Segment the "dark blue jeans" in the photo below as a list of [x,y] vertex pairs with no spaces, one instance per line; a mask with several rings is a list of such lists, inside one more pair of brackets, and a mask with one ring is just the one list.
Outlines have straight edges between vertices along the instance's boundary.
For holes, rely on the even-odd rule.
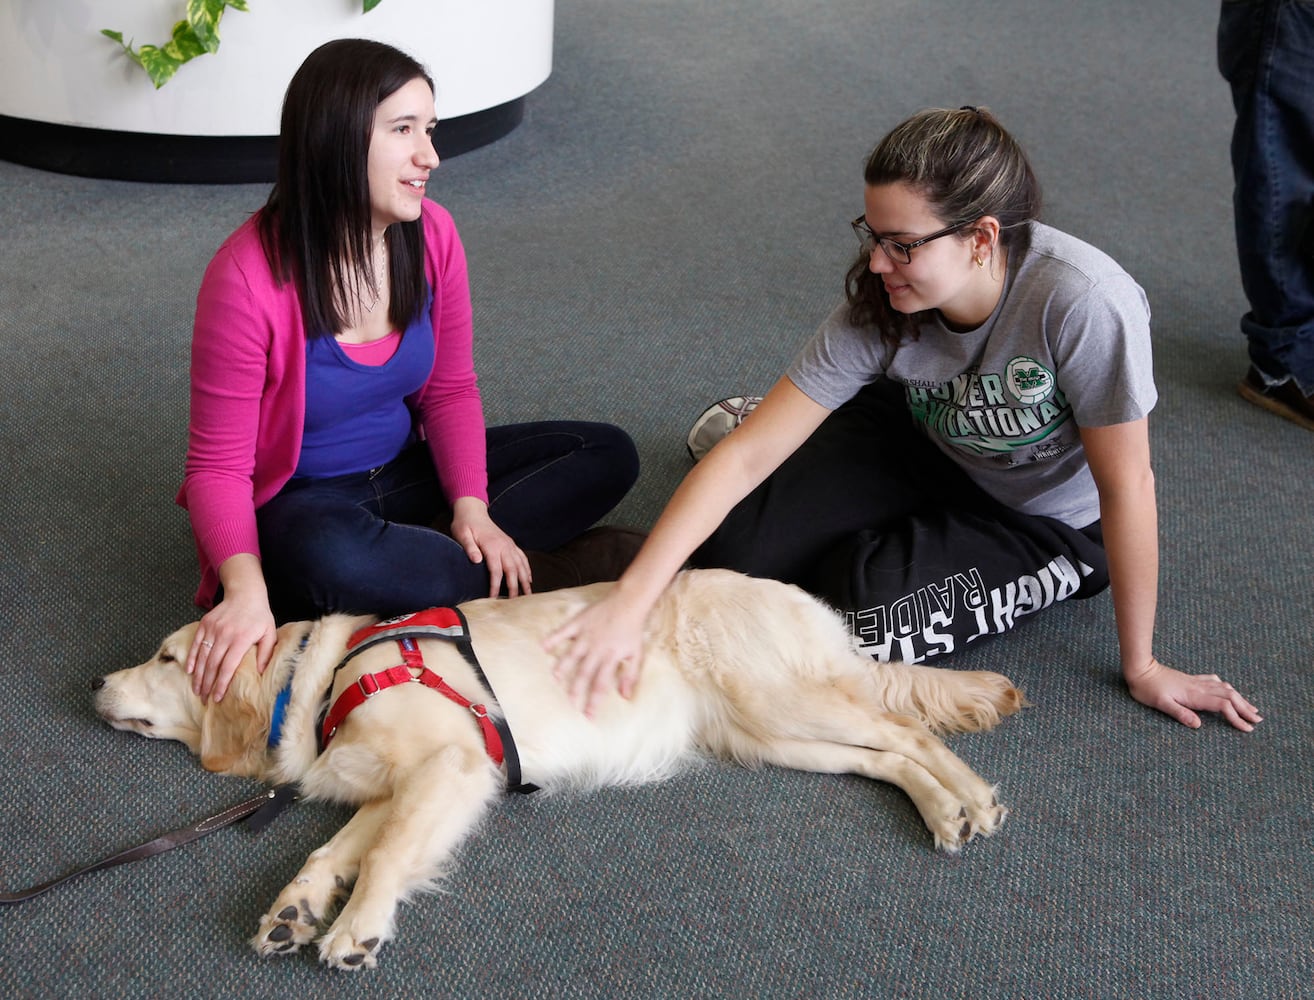
[[[442,530],[450,525],[451,510],[441,489],[426,445],[418,443],[381,468],[341,477],[293,480],[257,512],[262,562],[272,609],[277,621],[306,620],[337,611],[393,615],[433,606],[445,606],[488,595],[490,580],[484,564],[472,564],[461,546]],[[489,509],[494,521],[525,550],[551,550],[571,540],[601,519],[620,501],[638,477],[638,457],[632,441],[624,431],[609,424],[556,421],[492,427],[487,430]]]
[[1241,321],[1252,363],[1271,385],[1293,378],[1304,394],[1314,394],[1314,0],[1223,0],[1218,30],[1219,70],[1230,85],[1237,115],[1231,145],[1236,237],[1242,283],[1250,308]]

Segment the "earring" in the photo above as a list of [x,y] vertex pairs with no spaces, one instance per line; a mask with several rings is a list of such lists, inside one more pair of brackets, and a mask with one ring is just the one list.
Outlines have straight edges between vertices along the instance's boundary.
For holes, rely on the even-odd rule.
[[975,263],[978,268],[983,268],[985,263],[984,259],[978,254],[973,257]]

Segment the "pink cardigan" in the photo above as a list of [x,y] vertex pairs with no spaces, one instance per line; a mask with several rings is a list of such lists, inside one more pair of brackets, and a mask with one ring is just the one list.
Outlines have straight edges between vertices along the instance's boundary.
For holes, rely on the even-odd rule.
[[[189,513],[203,577],[195,599],[203,607],[211,606],[218,584],[217,567],[236,553],[259,554],[255,511],[279,492],[294,473],[301,447],[305,407],[306,341],[299,297],[293,282],[279,287],[265,259],[253,217],[227,239],[208,266],[199,292],[192,345],[189,437],[184,479],[176,499]],[[482,406],[473,365],[471,308],[464,250],[450,213],[427,199],[422,208],[426,276],[433,293],[431,317],[435,338],[435,363],[426,385],[407,400],[431,452],[448,500],[470,495],[487,501],[486,443]]]

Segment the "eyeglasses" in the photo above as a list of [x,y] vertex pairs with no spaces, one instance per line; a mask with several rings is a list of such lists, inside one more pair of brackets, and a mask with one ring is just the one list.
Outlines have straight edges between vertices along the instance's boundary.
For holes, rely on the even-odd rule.
[[867,224],[864,216],[860,215],[849,224],[862,245],[862,252],[870,254],[878,245],[890,260],[904,265],[911,263],[911,251],[929,242],[957,232],[965,227],[967,223],[958,223],[906,244],[894,240],[890,238],[876,235]]

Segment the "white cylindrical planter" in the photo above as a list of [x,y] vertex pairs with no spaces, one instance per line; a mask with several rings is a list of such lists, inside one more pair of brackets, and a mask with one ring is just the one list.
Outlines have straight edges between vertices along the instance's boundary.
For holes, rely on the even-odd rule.
[[185,0],[43,0],[39,3],[0,3],[0,158],[66,173],[143,180],[226,182],[272,180],[281,101],[288,82],[306,55],[323,42],[342,37],[365,37],[393,44],[425,65],[435,82],[439,129],[435,142],[441,155],[451,156],[502,136],[521,121],[525,96],[549,77],[552,58],[553,0],[382,0],[372,12],[362,13],[361,0],[249,0],[249,11],[227,9],[220,24],[220,50],[185,63],[160,90],[100,28],[119,30],[133,43],[163,45],[185,12]]

